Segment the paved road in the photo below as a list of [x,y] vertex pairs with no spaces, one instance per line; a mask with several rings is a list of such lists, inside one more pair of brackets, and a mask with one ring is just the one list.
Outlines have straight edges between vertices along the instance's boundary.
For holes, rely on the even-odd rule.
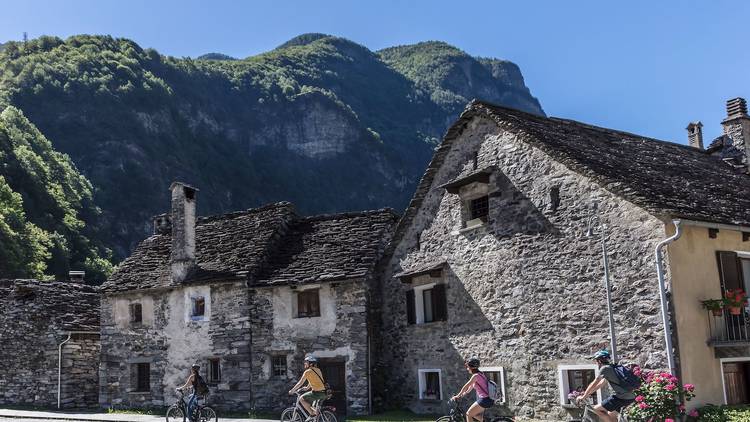
[[[113,413],[81,413],[49,412],[18,410],[0,409],[0,422],[83,422],[163,422],[165,416]],[[221,422],[279,422],[275,420],[251,419],[233,419],[219,417]]]

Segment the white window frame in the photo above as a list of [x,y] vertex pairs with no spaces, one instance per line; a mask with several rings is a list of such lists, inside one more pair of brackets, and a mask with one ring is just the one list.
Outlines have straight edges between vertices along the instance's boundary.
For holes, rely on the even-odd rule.
[[[569,405],[567,402],[570,387],[568,383],[568,378],[566,372],[570,370],[594,370],[596,379],[599,375],[599,367],[595,364],[574,364],[570,365],[558,365],[558,384],[560,395],[559,397],[561,405]],[[596,392],[598,404],[603,401],[602,394],[602,389],[600,389]]]
[[420,400],[433,400],[431,399],[425,399],[423,393],[426,387],[426,373],[432,373],[437,372],[439,380],[439,395],[438,400],[442,400],[443,398],[442,377],[442,373],[441,369],[418,369],[418,396]]
[[430,283],[428,284],[420,285],[414,287],[415,305],[415,324],[425,324],[424,299],[424,291],[434,288],[438,283]]
[[725,380],[724,376],[723,363],[750,362],[750,358],[746,357],[738,357],[736,358],[719,358],[720,367],[721,379],[723,399],[723,404],[726,405],[727,403],[727,398]]
[[501,394],[501,400],[498,402],[501,404],[506,404],[505,374],[504,367],[500,366],[496,366],[492,367],[481,367],[479,368],[481,372],[496,372],[500,374],[500,384],[496,387],[500,388]]

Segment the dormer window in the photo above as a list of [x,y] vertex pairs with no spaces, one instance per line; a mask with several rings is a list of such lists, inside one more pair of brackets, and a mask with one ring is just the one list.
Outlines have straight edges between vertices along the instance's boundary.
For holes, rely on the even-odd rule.
[[462,228],[469,229],[481,226],[485,224],[489,221],[490,209],[490,179],[494,169],[492,166],[460,177],[448,183],[441,186],[449,193],[458,195],[461,203]]

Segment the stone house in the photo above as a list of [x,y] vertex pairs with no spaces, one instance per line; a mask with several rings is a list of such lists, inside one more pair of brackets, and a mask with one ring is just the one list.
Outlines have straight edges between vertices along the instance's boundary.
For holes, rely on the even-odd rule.
[[78,281],[46,281],[14,279],[0,279],[0,365],[0,405],[24,405],[40,407],[81,408],[97,407],[98,402],[99,322],[99,295],[95,288]]
[[[524,420],[567,420],[570,405],[568,392],[585,387],[598,370],[586,356],[610,343],[600,241],[603,235],[608,251],[614,318],[619,358],[653,368],[672,368],[685,381],[696,385],[698,396],[692,404],[722,403],[726,394],[746,403],[750,394],[750,343],[745,316],[734,320],[716,318],[709,333],[708,318],[699,301],[720,295],[725,289],[743,287],[750,277],[750,177],[747,172],[747,158],[750,154],[750,121],[743,99],[730,100],[723,135],[704,151],[699,122],[688,127],[692,147],[562,119],[541,117],[474,100],[450,129],[437,150],[397,228],[381,265],[379,295],[373,299],[381,310],[378,370],[383,371],[379,394],[390,406],[404,405],[418,412],[435,412],[468,378],[462,364],[465,357],[478,356],[486,373],[501,385],[505,400],[495,411],[521,416]],[[665,323],[662,316],[660,275],[665,282]],[[660,248],[662,271],[657,270],[655,248]]]
[[211,387],[210,404],[222,410],[279,409],[290,405],[287,392],[301,374],[304,355],[312,353],[319,357],[324,374],[337,393],[334,402],[340,411],[358,414],[370,411],[370,329],[369,300],[374,282],[373,270],[397,221],[392,211],[385,210],[306,217],[297,216],[290,203],[277,203],[245,211],[196,219],[197,189],[176,182],[171,186],[172,212],[154,218],[154,234],[142,242],[102,287],[101,312],[102,343],[99,402],[102,407],[162,407],[175,399],[174,388],[185,382],[191,364],[197,362]]

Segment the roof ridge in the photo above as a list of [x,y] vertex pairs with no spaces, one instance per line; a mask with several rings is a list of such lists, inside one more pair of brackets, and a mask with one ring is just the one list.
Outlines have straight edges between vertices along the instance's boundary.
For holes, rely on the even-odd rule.
[[306,216],[299,218],[299,221],[315,221],[330,220],[360,217],[382,214],[391,214],[395,218],[399,217],[395,210],[389,207],[384,207],[384,208],[373,210],[352,211],[346,212],[321,214],[310,216]]
[[294,212],[294,206],[291,202],[285,201],[279,201],[281,202],[270,203],[257,207],[239,211],[234,211],[222,214],[217,214],[206,216],[201,216],[196,219],[196,223],[202,223],[226,219],[230,219],[267,211],[276,208],[290,208],[293,214]]

